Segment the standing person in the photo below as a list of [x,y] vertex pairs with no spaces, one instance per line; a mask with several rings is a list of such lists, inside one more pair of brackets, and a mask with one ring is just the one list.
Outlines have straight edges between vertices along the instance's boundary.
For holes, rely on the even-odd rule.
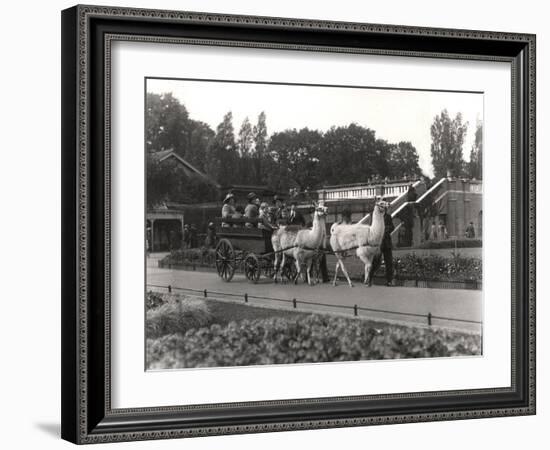
[[190,244],[191,248],[197,248],[197,230],[195,225],[191,223],[189,236]]
[[438,235],[437,231],[437,227],[435,221],[432,221],[432,223],[430,231],[430,240],[434,241],[437,240]]
[[346,208],[342,210],[341,217],[341,222],[339,223],[346,224],[351,224],[352,222],[352,213],[350,208]]
[[[246,207],[245,206],[244,217],[252,219],[257,219],[259,215],[259,209],[260,199],[255,193],[251,192],[247,195],[248,203]],[[256,226],[256,223],[248,222],[244,225],[247,227],[252,227]]]
[[272,234],[274,228],[270,222],[269,211],[269,206],[266,202],[262,202],[260,206],[258,219],[259,217],[260,221],[258,223],[258,228],[262,230],[262,232],[264,239],[265,249],[267,253],[273,252],[273,248],[271,240]]
[[380,252],[374,257],[369,276],[369,279],[372,283],[373,275],[381,265],[382,257],[384,258],[386,282],[386,286],[393,286],[393,264],[392,245],[391,234],[395,228],[392,217],[391,216],[386,209],[384,216],[384,236],[380,246]]
[[215,226],[213,222],[210,222],[207,227],[206,237],[205,239],[205,243],[204,243],[206,248],[215,248],[216,244],[216,237]]
[[475,238],[475,230],[473,222],[471,221],[467,227],[465,233],[466,238],[472,239]]
[[438,235],[440,240],[446,240],[448,237],[448,233],[445,225],[443,221],[440,221],[438,231]]
[[190,248],[190,234],[189,225],[187,224],[185,224],[184,229],[183,236],[183,240],[184,246],[183,244],[184,249],[186,249]]
[[[226,218],[230,218],[234,217],[236,211],[235,206],[235,199],[234,194],[228,193],[224,199],[221,213],[222,219]],[[222,227],[227,227],[232,226],[228,223],[222,221]]]
[[291,225],[298,225],[302,227],[306,225],[304,216],[302,214],[297,208],[297,203],[296,201],[292,201],[288,220],[288,224]]
[[408,203],[404,222],[405,230],[405,242],[406,246],[411,247],[413,244],[413,232],[415,212],[415,203],[418,197],[415,187],[410,183],[407,193],[406,198]]
[[283,213],[283,211],[285,208],[284,203],[284,199],[281,197],[277,195],[276,194],[273,198],[273,205],[271,209],[270,207],[270,211],[271,223],[276,226],[279,222]]

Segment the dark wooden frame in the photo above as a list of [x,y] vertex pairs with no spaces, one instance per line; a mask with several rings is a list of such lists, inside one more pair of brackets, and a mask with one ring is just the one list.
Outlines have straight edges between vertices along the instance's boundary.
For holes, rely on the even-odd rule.
[[[62,437],[76,443],[85,443],[364,425],[535,414],[535,35],[523,34],[241,16],[89,6],[76,6],[62,12]],[[312,399],[292,399],[283,401],[124,410],[112,410],[110,400],[110,320],[110,165],[109,119],[110,103],[110,42],[117,39],[220,45],[427,57],[508,61],[512,64],[512,319],[512,384],[509,388]]]

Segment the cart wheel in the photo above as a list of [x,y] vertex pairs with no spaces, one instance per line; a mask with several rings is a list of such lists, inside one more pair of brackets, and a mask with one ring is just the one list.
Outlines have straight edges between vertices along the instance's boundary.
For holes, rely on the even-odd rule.
[[252,253],[247,255],[244,261],[244,272],[247,279],[252,282],[256,284],[259,280],[261,272],[260,262],[258,257]]
[[235,271],[236,265],[235,252],[231,243],[231,242],[226,239],[221,239],[218,244],[216,248],[216,267],[218,274],[224,281],[229,282],[233,278]]

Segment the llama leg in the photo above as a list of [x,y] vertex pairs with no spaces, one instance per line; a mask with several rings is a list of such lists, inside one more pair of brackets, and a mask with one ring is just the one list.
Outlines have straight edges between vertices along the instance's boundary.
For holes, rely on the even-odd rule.
[[275,253],[274,258],[274,282],[277,283],[278,281],[278,266],[279,254],[277,253]]
[[312,259],[309,259],[307,262],[307,268],[306,272],[307,276],[308,285],[312,285],[311,279],[311,275]]
[[351,287],[353,287],[353,283],[351,281],[347,271],[344,265],[343,260],[341,260],[340,263],[341,268],[348,282],[348,285]]
[[337,284],[338,268],[339,270],[340,264],[340,256],[336,253],[337,262],[336,262],[334,279],[333,282],[333,286],[336,286]]
[[295,262],[297,269],[297,273],[294,280],[294,284],[298,284],[298,280],[301,274],[301,271],[302,265],[299,258],[297,257],[295,258]]
[[279,272],[281,272],[281,283],[284,283],[284,279],[282,275],[283,273],[284,268],[286,263],[286,256],[284,252],[282,254],[282,258],[281,262],[279,266]]
[[374,274],[379,267],[381,263],[381,258],[379,254],[375,254],[369,258],[368,255],[365,262],[365,282],[368,286],[372,286],[372,281]]

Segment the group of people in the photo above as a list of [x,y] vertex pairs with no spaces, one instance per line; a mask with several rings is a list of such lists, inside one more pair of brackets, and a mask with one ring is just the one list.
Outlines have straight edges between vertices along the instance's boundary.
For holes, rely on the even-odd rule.
[[256,227],[271,231],[281,225],[298,225],[302,227],[306,225],[304,217],[297,207],[298,205],[296,201],[292,201],[289,208],[282,197],[275,195],[270,203],[260,200],[259,196],[252,192],[247,195],[248,204],[244,207],[236,204],[236,199],[233,193],[229,193],[224,197],[221,215],[222,217],[222,227],[241,226],[241,223],[233,221],[224,222],[223,219],[255,219],[248,222],[244,220],[244,227]]

